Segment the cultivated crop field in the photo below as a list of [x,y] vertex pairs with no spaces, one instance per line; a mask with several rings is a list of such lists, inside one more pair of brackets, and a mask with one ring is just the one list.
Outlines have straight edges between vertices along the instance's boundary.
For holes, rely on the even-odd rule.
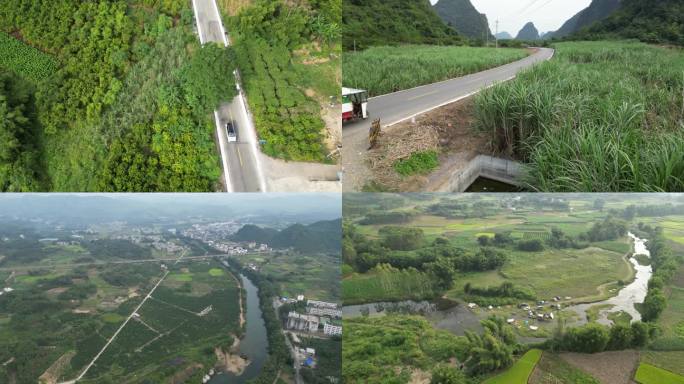
[[640,364],[635,376],[636,381],[641,384],[659,384],[663,383],[672,384],[684,384],[684,377],[671,372],[646,363]]
[[[86,382],[100,382],[114,374],[118,377],[136,377],[158,382],[186,368],[198,363],[202,364],[206,367],[213,365],[215,360],[213,347],[231,345],[234,335],[240,335],[238,299],[239,292],[236,280],[224,274],[218,275],[216,271],[223,271],[216,262],[178,264],[177,268],[186,270],[185,275],[190,277],[179,286],[177,282],[166,280],[138,312],[139,316],[132,319],[100,358],[97,363],[88,373]],[[118,371],[116,367],[125,367],[125,371]]]
[[58,66],[58,62],[53,57],[25,44],[9,35],[0,31],[0,52],[3,52],[0,56],[0,68],[5,68],[15,72],[24,78],[34,82],[38,82],[43,80],[54,74]]
[[480,272],[463,274],[458,280],[459,284],[447,294],[452,297],[461,296],[463,285],[468,282],[477,287],[497,286],[504,282],[511,282],[518,286],[531,288],[539,298],[549,298],[555,296],[569,296],[575,299],[596,299],[607,295],[607,288],[598,289],[601,285],[619,280],[629,280],[632,273],[627,261],[623,258],[624,254],[593,247],[583,249],[553,249],[540,252],[530,252],[512,251],[509,262],[499,271]]
[[340,264],[339,255],[307,255],[294,252],[265,254],[250,254],[239,257],[239,262],[244,265],[252,262],[260,268],[260,272],[269,276],[278,282],[280,294],[287,297],[295,297],[300,294],[321,300],[337,301],[340,299],[339,284],[331,284],[340,280]]
[[349,305],[383,301],[395,301],[411,299],[416,300],[428,299],[434,297],[433,283],[428,275],[417,271],[412,271],[404,270],[402,271],[377,271],[372,273],[362,274],[354,274],[342,280],[342,293],[344,304]]
[[524,354],[519,360],[514,363],[514,365],[505,372],[500,375],[496,376],[485,381],[483,384],[528,384],[528,379],[534,370],[542,355],[542,351],[537,349],[532,349]]
[[664,48],[633,42],[568,42],[555,44],[556,54],[554,60],[536,66],[522,73],[513,81],[498,85],[479,94],[475,101],[476,125],[492,134],[500,151],[524,161],[529,170],[527,182],[533,191],[679,191],[684,189],[684,144],[683,132],[684,124],[684,54],[681,50]]
[[502,49],[467,47],[416,45],[408,45],[396,47],[373,47],[360,52],[345,52],[342,65],[345,86],[369,90],[371,97],[462,76],[495,67],[524,58],[528,53],[521,49]]

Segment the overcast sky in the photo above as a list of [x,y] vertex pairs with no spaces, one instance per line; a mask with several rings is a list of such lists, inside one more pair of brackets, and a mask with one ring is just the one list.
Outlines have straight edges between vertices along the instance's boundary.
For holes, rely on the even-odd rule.
[[[540,32],[554,31],[560,28],[563,23],[590,4],[592,0],[471,0],[471,2],[479,12],[487,15],[492,33],[496,32],[496,20],[499,19],[499,32],[506,31],[515,37],[521,28],[528,22],[532,21]],[[437,0],[431,0],[434,4]]]

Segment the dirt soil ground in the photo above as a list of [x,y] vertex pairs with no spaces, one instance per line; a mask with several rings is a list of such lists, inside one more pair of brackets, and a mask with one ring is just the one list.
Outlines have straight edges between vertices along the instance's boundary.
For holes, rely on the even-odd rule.
[[631,379],[633,378],[639,363],[639,352],[632,350],[627,350],[623,351],[615,351],[592,354],[568,353],[564,353],[560,354],[561,358],[572,365],[592,375],[603,384],[637,384]]
[[234,335],[234,342],[229,351],[225,351],[219,347],[215,348],[215,354],[217,358],[217,366],[224,371],[232,373],[236,375],[241,375],[250,363],[250,361],[244,358],[239,355],[239,346],[240,340]]
[[42,384],[56,384],[62,373],[62,372],[70,362],[73,357],[76,353],[75,351],[71,351],[65,353],[48,368],[39,378],[38,382]]
[[[376,148],[368,152],[368,161],[373,180],[388,189],[408,192],[419,191],[438,191],[449,179],[450,175],[466,166],[469,161],[480,154],[491,154],[490,135],[476,131],[473,126],[473,99],[469,98],[434,110],[415,118],[384,129]],[[438,169],[427,175],[403,177],[394,170],[394,164],[399,160],[408,158],[413,152],[435,150],[440,153],[439,159],[440,165]]]

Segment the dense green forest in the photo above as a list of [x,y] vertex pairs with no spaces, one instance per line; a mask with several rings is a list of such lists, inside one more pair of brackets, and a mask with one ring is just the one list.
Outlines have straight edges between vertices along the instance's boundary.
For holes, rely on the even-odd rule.
[[352,0],[343,2],[344,11],[342,21],[343,36],[342,37],[344,50],[361,49],[377,45],[393,45],[405,43],[416,44],[436,44],[441,45],[448,44],[463,45],[463,39],[454,29],[446,25],[440,18],[427,0],[410,1],[404,0],[391,0],[387,1],[375,0]]
[[40,141],[35,139],[39,134],[39,127],[35,102],[34,88],[27,82],[10,72],[6,72],[0,68],[0,144],[0,186],[1,191],[27,191],[44,189],[45,179],[41,154]]
[[[193,31],[193,18],[189,2],[182,0],[130,0],[78,2],[63,0],[11,0],[0,3],[0,29],[19,41],[50,56],[45,65],[50,66],[58,63],[48,76],[30,76],[26,69],[37,54],[33,49],[23,49],[23,62],[20,55],[11,61],[0,61],[1,66],[31,82],[35,92],[35,117],[21,129],[14,125],[3,129],[18,144],[1,158],[2,190],[119,191],[207,191],[215,189],[220,170],[213,140],[213,123],[209,114],[219,100],[231,98],[235,91],[231,70],[236,65],[229,50],[210,45],[201,48]],[[45,69],[37,68],[34,73],[44,73]],[[44,178],[37,170],[46,169]],[[20,47],[16,41],[11,46]]]
[[578,13],[567,21],[556,31],[551,33],[544,38],[553,38],[551,37],[561,38],[567,36],[584,28],[596,22],[605,18],[614,12],[620,5],[620,0],[593,0],[589,6]]
[[628,38],[638,39],[645,42],[657,44],[667,43],[671,44],[684,45],[684,3],[678,0],[651,0],[647,1],[639,0],[623,0],[620,8],[605,19],[596,23],[574,35],[572,38],[585,39]]
[[231,34],[233,38],[239,66],[259,138],[262,142],[262,150],[268,155],[288,160],[324,162],[326,153],[323,143],[324,123],[320,115],[321,108],[319,102],[305,94],[304,87],[310,74],[293,60],[293,52],[316,40],[321,51],[320,56],[329,56],[339,49],[341,6],[339,0],[321,0],[309,2],[307,6],[293,6],[281,1],[260,0],[240,12],[237,16],[229,18]]
[[433,7],[443,21],[460,33],[472,39],[481,40],[495,40],[490,30],[487,15],[479,13],[469,0],[439,0]]

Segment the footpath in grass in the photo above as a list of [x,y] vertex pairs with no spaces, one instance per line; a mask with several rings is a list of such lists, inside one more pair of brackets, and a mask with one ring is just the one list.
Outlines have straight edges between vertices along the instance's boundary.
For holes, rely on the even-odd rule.
[[35,82],[43,80],[47,78],[57,70],[58,64],[57,60],[51,56],[40,51],[20,41],[5,33],[0,32],[0,64],[0,68],[5,68],[11,70],[26,79]]
[[636,381],[641,384],[684,384],[684,377],[671,372],[645,363],[641,363],[636,373],[635,378]]
[[502,49],[471,47],[464,47],[417,45],[408,45],[396,47],[375,47],[356,53],[345,53],[342,65],[345,86],[364,89],[368,90],[371,96],[381,95],[418,86],[463,76],[506,64],[526,57],[528,53],[521,49]]
[[505,372],[499,375],[484,381],[484,384],[526,384],[536,365],[539,361],[542,355],[542,351],[538,349],[532,349],[526,353],[509,369]]

